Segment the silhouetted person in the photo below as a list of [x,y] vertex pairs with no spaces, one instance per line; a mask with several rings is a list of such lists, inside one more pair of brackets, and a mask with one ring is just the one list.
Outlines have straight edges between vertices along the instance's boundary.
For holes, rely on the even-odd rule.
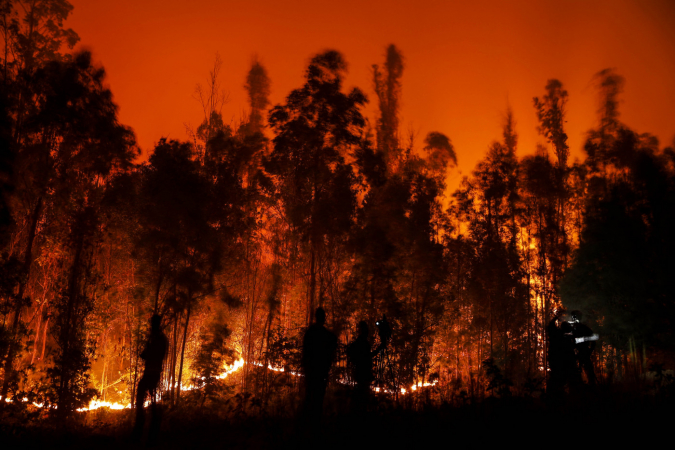
[[358,337],[347,347],[347,352],[352,368],[352,377],[356,384],[353,399],[353,408],[355,412],[364,412],[367,408],[368,400],[370,393],[370,386],[373,380],[373,358],[382,351],[387,342],[383,341],[375,350],[371,351],[371,345],[369,339],[369,328],[365,320],[358,323]]
[[572,333],[573,329],[569,322],[561,320],[563,309],[555,312],[554,316],[547,326],[546,331],[548,339],[548,363],[550,371],[547,387],[547,393],[553,398],[563,396],[565,385],[576,385],[578,381],[578,369],[576,363]]
[[168,345],[168,341],[161,329],[161,317],[156,314],[151,317],[151,331],[143,351],[140,355],[145,362],[144,372],[137,389],[136,404],[136,418],[133,437],[140,440],[145,422],[144,404],[147,395],[150,394],[152,407],[152,417],[150,433],[150,441],[155,439],[159,429],[161,419],[160,412],[156,407],[154,400],[156,390],[160,381],[164,359],[166,355]]
[[589,327],[581,322],[583,316],[580,311],[576,310],[571,312],[572,332],[572,336],[575,340],[574,346],[579,366],[584,372],[590,385],[596,385],[596,378],[591,358],[592,353],[595,347],[597,338]]
[[315,322],[308,327],[303,340],[302,367],[305,378],[305,413],[310,420],[320,420],[330,367],[334,359],[337,346],[337,339],[335,335],[325,328],[326,315],[324,309],[320,307],[315,310]]

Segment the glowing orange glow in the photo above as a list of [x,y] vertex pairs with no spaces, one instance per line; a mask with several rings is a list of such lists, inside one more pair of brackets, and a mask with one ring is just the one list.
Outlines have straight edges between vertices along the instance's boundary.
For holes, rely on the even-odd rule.
[[[89,407],[77,409],[81,412],[84,411],[89,411],[94,410],[105,407],[115,410],[118,410],[131,408],[131,403],[125,405],[118,403],[113,403],[105,401],[91,400],[88,406]],[[145,405],[149,404],[148,400]]]
[[[595,201],[604,202],[616,178],[640,180],[635,166],[611,161],[633,159],[630,152],[651,157],[656,143],[643,133],[655,134],[662,148],[675,143],[675,3],[671,0],[595,0],[442,2],[409,0],[258,2],[210,0],[70,0],[75,8],[67,23],[108,73],[107,82],[121,111],[114,119],[134,129],[145,161],[163,138],[194,141],[199,152],[169,142],[164,159],[159,149],[149,170],[135,170],[128,156],[100,155],[101,145],[70,143],[66,128],[51,136],[51,92],[70,92],[50,70],[39,70],[50,83],[24,84],[21,64],[32,71],[30,52],[6,67],[21,93],[8,96],[16,172],[5,201],[12,216],[6,246],[21,264],[6,278],[16,284],[3,316],[13,324],[2,391],[6,397],[14,369],[30,367],[22,394],[1,400],[33,408],[31,389],[45,370],[62,365],[71,340],[93,352],[74,369],[87,373],[100,398],[77,411],[130,409],[142,370],[150,371],[157,319],[146,336],[149,311],[161,312],[165,358],[158,396],[178,407],[184,390],[191,401],[215,386],[259,396],[280,385],[285,396],[304,383],[267,383],[269,377],[302,382],[303,374],[289,369],[301,349],[304,362],[311,361],[307,328],[317,303],[326,306],[327,326],[349,355],[359,320],[378,327],[382,353],[373,391],[388,396],[458,398],[452,390],[480,399],[497,368],[518,392],[522,374],[547,371],[551,311],[600,294],[568,294],[577,269],[587,263],[603,267],[604,253],[582,260]],[[273,118],[275,132],[295,136],[290,144],[266,147],[257,130],[273,135],[260,119],[271,80],[271,108],[303,84],[310,57],[330,48],[340,51],[350,66],[343,91],[359,86],[371,100],[363,112],[370,124],[349,125],[373,137],[374,155],[367,148],[344,157],[357,177],[343,176],[341,159],[321,158],[307,142],[335,143],[346,132],[331,125],[330,133],[302,134],[306,123],[322,123],[290,105],[287,111],[299,121]],[[605,362],[612,377],[632,360],[641,372],[647,366],[647,347],[628,340],[628,356],[604,325],[596,339],[612,348]],[[378,74],[379,98],[395,118],[388,125],[386,107],[380,122],[373,78],[391,43],[390,61],[404,59],[403,78],[384,91]],[[616,98],[608,91],[606,123],[597,127],[598,70],[607,69],[606,88],[626,87]],[[244,82],[253,62],[258,62],[260,104],[244,127],[249,107]],[[67,369],[47,405],[33,402],[36,408],[72,409],[79,395],[64,396],[69,382]],[[598,160],[573,166],[592,127]],[[448,170],[445,197],[437,191],[442,168],[455,147],[459,167]],[[551,98],[566,99],[564,116],[532,99],[559,90]],[[354,387],[346,360],[340,360],[330,382]],[[538,131],[538,124],[556,145],[557,161],[534,158],[512,159],[554,148]],[[203,145],[223,123],[238,131],[218,145]],[[110,173],[88,163],[71,164],[71,151],[82,153],[82,161],[105,159],[116,168]],[[81,198],[92,201],[92,230],[73,226],[89,216]],[[118,193],[123,219],[103,201],[110,192]],[[34,164],[34,144],[48,140],[55,146],[40,146],[46,166]],[[71,318],[77,287],[88,306]],[[38,127],[24,126],[35,109],[48,121]],[[672,160],[655,158],[654,167],[664,166],[672,185]],[[98,127],[81,126],[88,139],[99,139]],[[227,98],[222,109],[212,105],[220,87]],[[243,355],[229,366],[213,355]],[[326,51],[324,59],[342,68],[341,58]],[[409,149],[429,153],[425,159],[410,158]],[[322,99],[319,111],[341,111]],[[393,324],[372,323],[386,312]],[[213,84],[200,93],[211,67]],[[68,296],[60,292],[62,279],[69,279]],[[63,310],[70,334],[60,331]],[[448,195],[476,168],[454,197]],[[213,119],[196,134],[205,114]],[[388,74],[399,73],[399,63],[389,65]],[[303,98],[313,106],[324,95]],[[209,360],[209,378],[198,378]],[[89,112],[90,101],[72,109]],[[86,263],[97,277],[84,277]],[[320,216],[334,206],[337,215]],[[622,123],[637,133],[624,133]]]
[[[230,98],[223,111],[223,120],[236,122],[247,108],[243,83],[254,53],[266,66],[272,80],[272,104],[280,103],[301,81],[308,58],[325,48],[334,48],[344,53],[351,67],[346,84],[359,86],[370,96],[369,117],[374,118],[371,65],[382,62],[386,44],[395,43],[403,52],[406,64],[403,80],[401,133],[412,127],[420,139],[433,129],[447,134],[455,145],[461,170],[466,174],[484,154],[489,143],[501,135],[500,124],[507,102],[512,105],[518,125],[520,154],[534,153],[535,144],[544,140],[537,135],[532,97],[542,95],[547,79],[559,78],[569,92],[567,129],[572,156],[580,156],[585,131],[593,126],[596,107],[592,76],[603,68],[614,67],[627,79],[621,120],[641,132],[652,132],[664,143],[670,143],[675,132],[672,119],[675,106],[675,3],[664,0],[611,0],[536,2],[523,0],[469,2],[355,1],[331,2],[302,0],[290,3],[262,0],[257,2],[208,0],[151,0],[140,2],[133,0],[71,0],[75,8],[67,25],[73,28],[107,70],[122,122],[133,127],[146,156],[159,137],[185,138],[185,123],[197,126],[203,117],[199,104],[192,98],[196,82],[203,82],[217,51],[223,59],[222,85]],[[451,185],[459,179],[456,171],[451,176]]]
[[[91,400],[88,407],[77,409],[81,412],[94,410],[106,407],[115,410],[128,409],[132,407],[130,403],[125,404],[106,402],[108,401]],[[243,367],[245,363],[244,359],[240,358],[231,365],[225,366],[224,371],[219,375],[215,377],[218,379],[225,379],[231,374],[237,371]],[[187,391],[194,390],[196,386],[182,386],[180,391]],[[150,400],[146,401],[144,406],[149,406]],[[42,405],[33,404],[39,407],[42,407]]]
[[240,358],[236,361],[230,366],[226,366],[226,370],[215,378],[219,379],[223,379],[230,375],[231,374],[237,371],[244,366],[245,362],[243,358]]
[[[302,376],[300,373],[292,371],[287,371],[282,367],[275,367],[271,365],[268,365],[266,369],[271,370],[277,372],[281,372],[289,374],[295,376]],[[254,362],[253,365],[260,367],[264,367],[264,365],[260,363]]]

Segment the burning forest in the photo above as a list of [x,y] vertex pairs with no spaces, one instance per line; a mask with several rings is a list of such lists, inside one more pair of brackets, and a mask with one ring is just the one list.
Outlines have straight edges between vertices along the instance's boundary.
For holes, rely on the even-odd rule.
[[[549,415],[610,414],[608,404],[643,411],[672,406],[675,353],[675,140],[663,144],[657,137],[623,122],[623,97],[632,83],[619,69],[598,67],[585,80],[594,106],[574,117],[588,118],[582,133],[567,130],[574,93],[561,78],[542,78],[524,113],[506,100],[493,117],[491,143],[474,150],[461,149],[446,127],[421,132],[408,123],[403,80],[411,65],[404,46],[378,44],[379,59],[370,60],[367,85],[352,87],[348,52],[321,48],[304,55],[304,66],[285,68],[303,74],[280,94],[263,56],[253,58],[236,86],[224,86],[225,62],[218,55],[199,70],[208,76],[190,95],[200,110],[196,127],[183,117],[184,131],[152,136],[152,144],[140,144],[133,123],[125,124],[104,66],[67,23],[81,2],[62,0],[0,0],[2,39],[0,99],[0,438],[8,444],[62,442],[113,448],[124,442],[150,442],[166,448],[185,448],[197,428],[210,439],[227,435],[241,448],[298,447],[332,435],[336,449],[352,444],[340,430],[348,426],[380,443],[368,424],[384,431],[391,446],[405,445],[416,427],[432,442],[447,421],[474,429],[488,416],[510,429],[520,417],[542,430]],[[520,112],[537,121],[531,128],[521,127]],[[242,102],[231,106],[227,90],[240,92]]]

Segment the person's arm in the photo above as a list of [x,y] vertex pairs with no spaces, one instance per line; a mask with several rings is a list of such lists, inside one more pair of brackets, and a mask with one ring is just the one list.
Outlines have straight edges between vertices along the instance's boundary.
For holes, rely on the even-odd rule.
[[371,357],[373,358],[376,356],[380,353],[384,351],[384,350],[388,345],[388,341],[383,341],[385,342],[381,342],[375,350],[371,352]]
[[331,365],[335,361],[337,354],[338,343],[338,339],[336,335],[332,333],[331,334],[331,353],[330,357]]
[[303,339],[301,358],[301,368],[303,373],[306,374],[309,366],[310,338],[310,334],[311,332],[309,327],[305,332]]
[[148,359],[149,353],[149,349],[151,344],[151,340],[149,339],[148,339],[145,344],[143,349],[140,354],[141,359],[145,360],[144,361]]

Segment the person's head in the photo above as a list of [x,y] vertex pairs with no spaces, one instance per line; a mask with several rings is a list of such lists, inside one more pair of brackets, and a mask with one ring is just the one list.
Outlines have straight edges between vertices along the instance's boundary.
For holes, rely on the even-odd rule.
[[573,322],[577,323],[581,322],[582,318],[582,314],[579,310],[575,310],[571,312],[571,318]]
[[326,315],[325,311],[322,307],[318,307],[315,312],[315,322],[320,325],[324,325],[326,321]]
[[157,314],[153,314],[151,318],[151,329],[154,333],[161,330],[161,316]]
[[361,320],[358,324],[358,335],[361,336],[368,337],[369,335],[369,328],[366,322]]

